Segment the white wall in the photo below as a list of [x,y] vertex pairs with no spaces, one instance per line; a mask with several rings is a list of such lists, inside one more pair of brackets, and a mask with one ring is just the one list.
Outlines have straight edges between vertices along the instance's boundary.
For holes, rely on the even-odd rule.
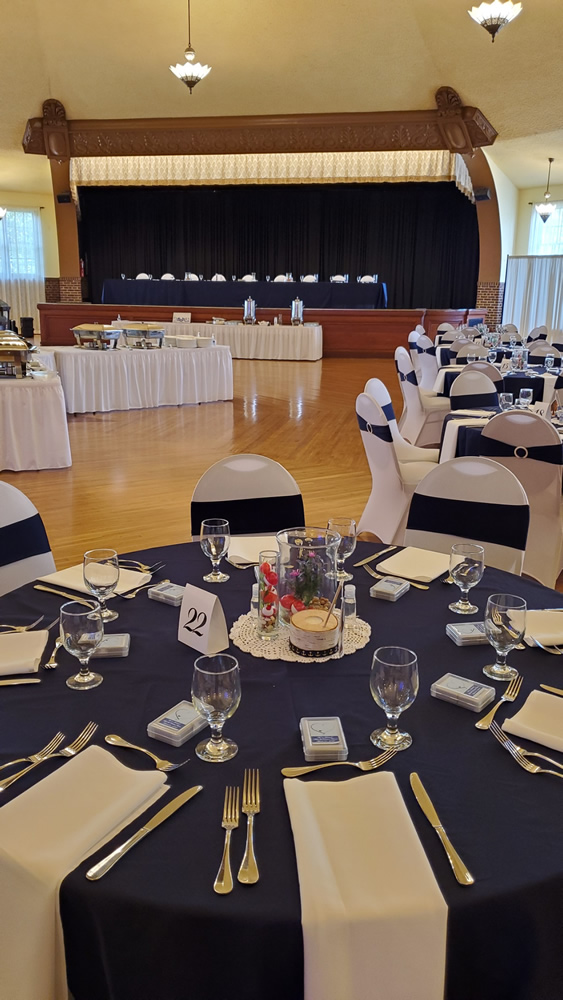
[[504,282],[505,278],[507,257],[515,253],[515,242],[518,214],[519,194],[518,190],[513,183],[507,176],[494,162],[485,149],[483,149],[491,170],[494,180],[498,203],[501,233],[501,264],[499,280]]
[[56,277],[60,276],[55,213],[53,192],[26,193],[0,190],[0,206],[10,209],[30,207],[42,208],[40,214],[42,227],[45,267],[45,273],[47,277]]

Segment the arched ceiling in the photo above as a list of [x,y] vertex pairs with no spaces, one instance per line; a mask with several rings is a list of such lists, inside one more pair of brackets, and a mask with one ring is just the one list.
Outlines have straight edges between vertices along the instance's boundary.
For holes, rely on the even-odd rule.
[[42,101],[51,96],[63,101],[69,118],[172,117],[425,109],[434,107],[434,93],[441,84],[455,87],[465,104],[479,107],[500,134],[490,155],[519,188],[545,183],[548,156],[555,156],[551,183],[563,183],[563,5],[560,0],[523,0],[523,13],[500,33],[493,46],[487,33],[469,18],[464,0],[239,0],[192,0],[192,39],[198,59],[211,65],[212,72],[191,95],[167,67],[182,60],[186,41],[186,0],[153,3],[148,0],[97,0],[93,3],[64,0],[23,0],[4,5],[2,28],[6,60],[0,86],[0,189],[49,190],[49,168],[44,158],[21,153],[21,140],[27,119],[41,114]]

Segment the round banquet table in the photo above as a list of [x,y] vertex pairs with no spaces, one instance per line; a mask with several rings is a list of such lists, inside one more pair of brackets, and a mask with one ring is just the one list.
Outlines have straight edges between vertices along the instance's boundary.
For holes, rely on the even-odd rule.
[[[86,870],[139,827],[138,820],[65,878],[60,895],[70,989],[76,1000],[299,1000],[303,997],[303,960],[299,890],[292,836],[279,768],[303,762],[298,725],[301,716],[339,714],[353,761],[374,756],[368,733],[384,719],[369,693],[371,652],[381,644],[407,644],[418,653],[421,679],[419,697],[402,719],[414,743],[389,763],[449,908],[446,1000],[560,1000],[563,990],[563,950],[559,942],[563,910],[563,784],[552,777],[525,773],[489,733],[474,729],[478,715],[430,696],[430,684],[449,670],[478,680],[493,651],[487,646],[458,648],[444,635],[445,624],[455,618],[446,607],[458,592],[436,580],[427,592],[412,589],[394,605],[369,598],[372,578],[360,568],[354,570],[359,615],[372,624],[371,643],[353,656],[324,663],[289,663],[256,659],[233,648],[241,667],[242,701],[225,728],[241,749],[233,761],[215,768],[195,758],[193,740],[179,748],[147,739],[146,724],[189,694],[195,653],[177,641],[178,609],[148,599],[145,591],[133,601],[113,600],[121,615],[109,630],[132,633],[129,658],[97,661],[105,682],[98,688],[78,695],[64,685],[77,663],[62,650],[57,671],[42,673],[40,686],[3,687],[0,713],[1,759],[24,755],[59,729],[75,735],[90,718],[99,723],[98,737],[115,732],[176,762],[191,756],[190,764],[169,775],[172,796],[199,782],[204,792],[129,853],[105,878],[95,884],[84,879]],[[241,784],[244,767],[260,767],[262,808],[254,829],[261,879],[255,886],[236,885],[230,896],[217,896],[212,888],[224,845],[221,819],[225,784]],[[477,881],[470,888],[457,885],[438,839],[413,798],[407,778],[418,771],[453,842]],[[521,594],[535,608],[563,607],[563,594],[489,568],[472,595],[482,612],[488,594],[501,590]],[[500,708],[499,721],[511,714],[540,682],[562,686],[560,661],[534,647],[509,654],[525,679],[518,703]],[[162,557],[171,581],[199,585],[209,564],[195,542],[140,553],[147,563]],[[41,613],[54,618],[61,599],[28,586],[0,598],[0,611],[6,621],[27,621]],[[248,609],[254,573],[229,567],[230,581],[217,589],[229,625]],[[362,775],[337,767],[322,772],[324,781],[362,780]],[[115,749],[117,757],[132,768],[150,766],[142,754]],[[243,823],[233,838],[233,867],[236,872],[245,845]],[[40,777],[35,772],[4,793],[7,801]],[[372,554],[374,546],[358,544],[356,559]]]

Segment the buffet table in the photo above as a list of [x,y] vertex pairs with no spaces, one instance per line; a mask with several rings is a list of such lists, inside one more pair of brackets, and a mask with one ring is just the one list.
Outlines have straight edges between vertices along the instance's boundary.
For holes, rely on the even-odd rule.
[[66,347],[55,348],[55,361],[63,385],[67,413],[82,413],[199,403],[233,399],[232,358],[228,347],[218,345],[192,351],[161,349],[114,349],[105,351]]
[[256,324],[256,325],[233,324],[179,323],[161,323],[162,327],[168,336],[214,336],[218,344],[229,346],[233,358],[242,359],[283,360],[297,360],[316,361],[322,359],[322,327],[318,325],[305,326]]
[[118,279],[104,279],[101,301],[105,304],[191,306],[241,307],[249,295],[256,301],[258,307],[289,308],[296,297],[303,301],[305,308],[316,309],[384,309],[387,303],[386,285],[381,283],[285,282],[263,281],[247,282],[189,281]]
[[[132,601],[114,599],[121,618],[108,631],[132,634],[129,658],[95,661],[104,678],[102,686],[81,695],[66,688],[65,680],[78,664],[62,651],[57,671],[41,672],[41,685],[4,688],[0,706],[1,762],[27,753],[46,742],[58,728],[74,737],[90,718],[100,724],[94,742],[103,745],[103,735],[114,732],[173,761],[192,760],[168,776],[171,789],[164,801],[198,783],[204,792],[136,847],[100,882],[87,882],[84,872],[140,826],[138,819],[65,878],[60,894],[70,988],[75,1000],[209,1000],[303,1000],[303,961],[300,899],[293,840],[279,768],[304,763],[298,722],[302,716],[339,714],[349,746],[349,761],[365,760],[375,754],[368,734],[384,720],[369,691],[370,658],[377,645],[405,643],[418,653],[421,685],[417,700],[401,720],[413,738],[413,746],[390,761],[405,803],[449,909],[445,1000],[561,1000],[563,969],[560,928],[563,917],[563,786],[555,777],[525,773],[489,733],[475,730],[476,714],[430,696],[430,684],[448,670],[482,681],[481,666],[492,659],[489,645],[458,648],[444,635],[445,625],[455,617],[446,607],[458,591],[436,580],[427,592],[412,589],[395,605],[370,599],[371,576],[356,568],[358,614],[372,624],[372,642],[353,656],[324,663],[289,663],[256,659],[231,647],[241,666],[242,700],[224,731],[239,744],[239,753],[230,763],[213,767],[195,758],[193,740],[179,748],[149,740],[146,724],[189,694],[195,654],[177,641],[178,611],[140,595]],[[262,809],[255,822],[255,845],[261,876],[256,886],[236,885],[230,896],[215,895],[212,887],[223,849],[221,822],[225,784],[241,784],[245,767],[260,767]],[[419,772],[453,843],[476,879],[471,888],[457,884],[440,843],[415,801],[408,782],[411,770]],[[482,583],[470,592],[482,613],[489,593],[506,591],[522,595],[535,608],[563,606],[563,596],[524,579],[487,568]],[[517,705],[504,705],[496,715],[501,723],[540,682],[561,686],[559,659],[533,647],[508,655],[525,677]],[[147,563],[163,558],[166,578],[200,586],[209,563],[195,543],[141,553]],[[1,620],[24,623],[43,613],[52,620],[62,600],[28,586],[0,599]],[[231,580],[214,591],[223,603],[228,625],[248,610],[254,573],[227,567]],[[3,803],[22,793],[44,775],[67,764],[52,761],[4,792]],[[370,781],[346,766],[321,772],[328,783]],[[142,771],[152,765],[140,753],[114,749],[122,763]],[[244,825],[233,833],[233,866],[235,874],[244,848]],[[374,546],[358,544],[357,560],[373,553]],[[369,1000],[383,1000],[376,975]]]
[[60,379],[54,374],[34,377],[0,379],[0,470],[16,471],[63,468],[71,466],[72,462],[64,396]]

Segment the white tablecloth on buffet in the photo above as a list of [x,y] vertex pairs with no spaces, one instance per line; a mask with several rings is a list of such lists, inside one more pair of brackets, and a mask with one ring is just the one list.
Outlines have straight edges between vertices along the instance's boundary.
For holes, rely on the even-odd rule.
[[72,463],[64,396],[61,381],[56,375],[41,378],[0,378],[0,469],[18,471],[69,467]]
[[299,360],[316,361],[322,358],[323,343],[321,326],[263,325],[187,323],[161,323],[167,336],[214,336],[218,344],[230,346],[233,358],[241,359],[284,360]]
[[232,399],[233,393],[232,358],[228,347],[217,346],[193,351],[165,349],[116,349],[102,351],[73,347],[55,348],[55,360],[63,384],[67,413],[99,412],[207,402]]

